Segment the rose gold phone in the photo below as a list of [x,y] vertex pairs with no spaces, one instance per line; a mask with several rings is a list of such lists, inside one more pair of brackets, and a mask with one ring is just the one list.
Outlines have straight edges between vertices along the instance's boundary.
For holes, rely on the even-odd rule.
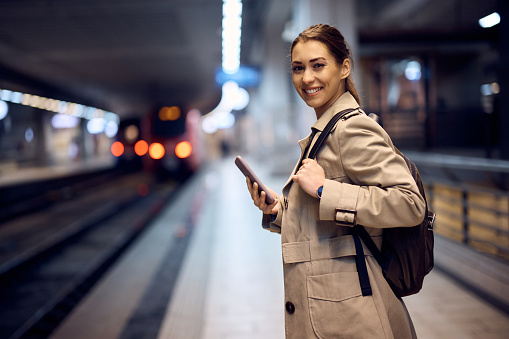
[[260,194],[263,190],[266,194],[266,203],[270,205],[274,202],[274,199],[267,189],[263,184],[259,178],[257,177],[249,166],[241,157],[242,156],[237,156],[235,160],[235,163],[237,166],[246,177],[249,177],[252,183],[256,182],[258,184],[259,192]]

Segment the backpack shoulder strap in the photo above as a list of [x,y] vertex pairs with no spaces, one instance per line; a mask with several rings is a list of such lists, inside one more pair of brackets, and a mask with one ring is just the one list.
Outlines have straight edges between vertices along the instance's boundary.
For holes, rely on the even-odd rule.
[[366,229],[362,226],[357,224],[352,227],[352,233],[360,237],[364,243],[378,263],[382,269],[384,276],[387,269],[383,263],[383,259],[382,254],[369,234]]
[[320,149],[324,141],[327,137],[336,123],[340,119],[347,114],[359,109],[359,107],[355,108],[349,108],[339,112],[335,114],[326,126],[319,136],[316,142],[309,153],[308,158],[313,159],[317,156],[316,155]]
[[[372,295],[372,292],[366,265],[363,250],[359,238],[363,241],[384,271],[385,276],[385,268],[382,264],[382,255],[374,242],[364,227],[360,225],[355,225],[352,230],[352,235],[355,243],[356,253],[356,264],[363,296]],[[349,113],[359,109],[359,108],[352,108],[346,109],[335,114],[331,120],[328,123],[320,135],[309,153],[308,158],[313,159],[315,158],[323,143],[330,133],[334,125],[344,116]]]

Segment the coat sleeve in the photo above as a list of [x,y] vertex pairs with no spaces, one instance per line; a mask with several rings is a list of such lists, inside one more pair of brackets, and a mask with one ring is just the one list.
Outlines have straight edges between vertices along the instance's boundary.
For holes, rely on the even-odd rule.
[[263,228],[275,233],[281,233],[282,213],[283,215],[282,208],[281,196],[278,201],[279,207],[279,209],[277,214],[274,219],[274,216],[270,214],[263,214],[262,221],[262,226]]
[[345,173],[350,183],[343,182],[326,179],[320,203],[320,220],[335,220],[339,225],[351,226],[358,224],[369,227],[380,228],[415,226],[424,219],[425,203],[412,176],[403,158],[396,153],[388,136],[380,126],[364,115],[357,115],[345,121],[340,121],[332,136],[339,139],[339,149],[338,166],[342,166]]

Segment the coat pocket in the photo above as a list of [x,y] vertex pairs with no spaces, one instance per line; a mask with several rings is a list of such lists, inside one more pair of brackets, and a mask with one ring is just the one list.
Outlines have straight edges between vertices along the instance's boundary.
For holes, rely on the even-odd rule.
[[372,296],[363,297],[361,291],[357,272],[342,272],[315,276],[311,276],[307,278],[308,299],[310,316],[313,329],[318,338],[385,338],[380,319]]

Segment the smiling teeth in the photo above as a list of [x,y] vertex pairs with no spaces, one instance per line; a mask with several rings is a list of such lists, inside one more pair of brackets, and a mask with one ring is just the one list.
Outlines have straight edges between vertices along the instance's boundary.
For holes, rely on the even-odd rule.
[[313,89],[306,90],[304,91],[308,94],[312,94],[317,92],[322,89],[320,88],[317,88]]

